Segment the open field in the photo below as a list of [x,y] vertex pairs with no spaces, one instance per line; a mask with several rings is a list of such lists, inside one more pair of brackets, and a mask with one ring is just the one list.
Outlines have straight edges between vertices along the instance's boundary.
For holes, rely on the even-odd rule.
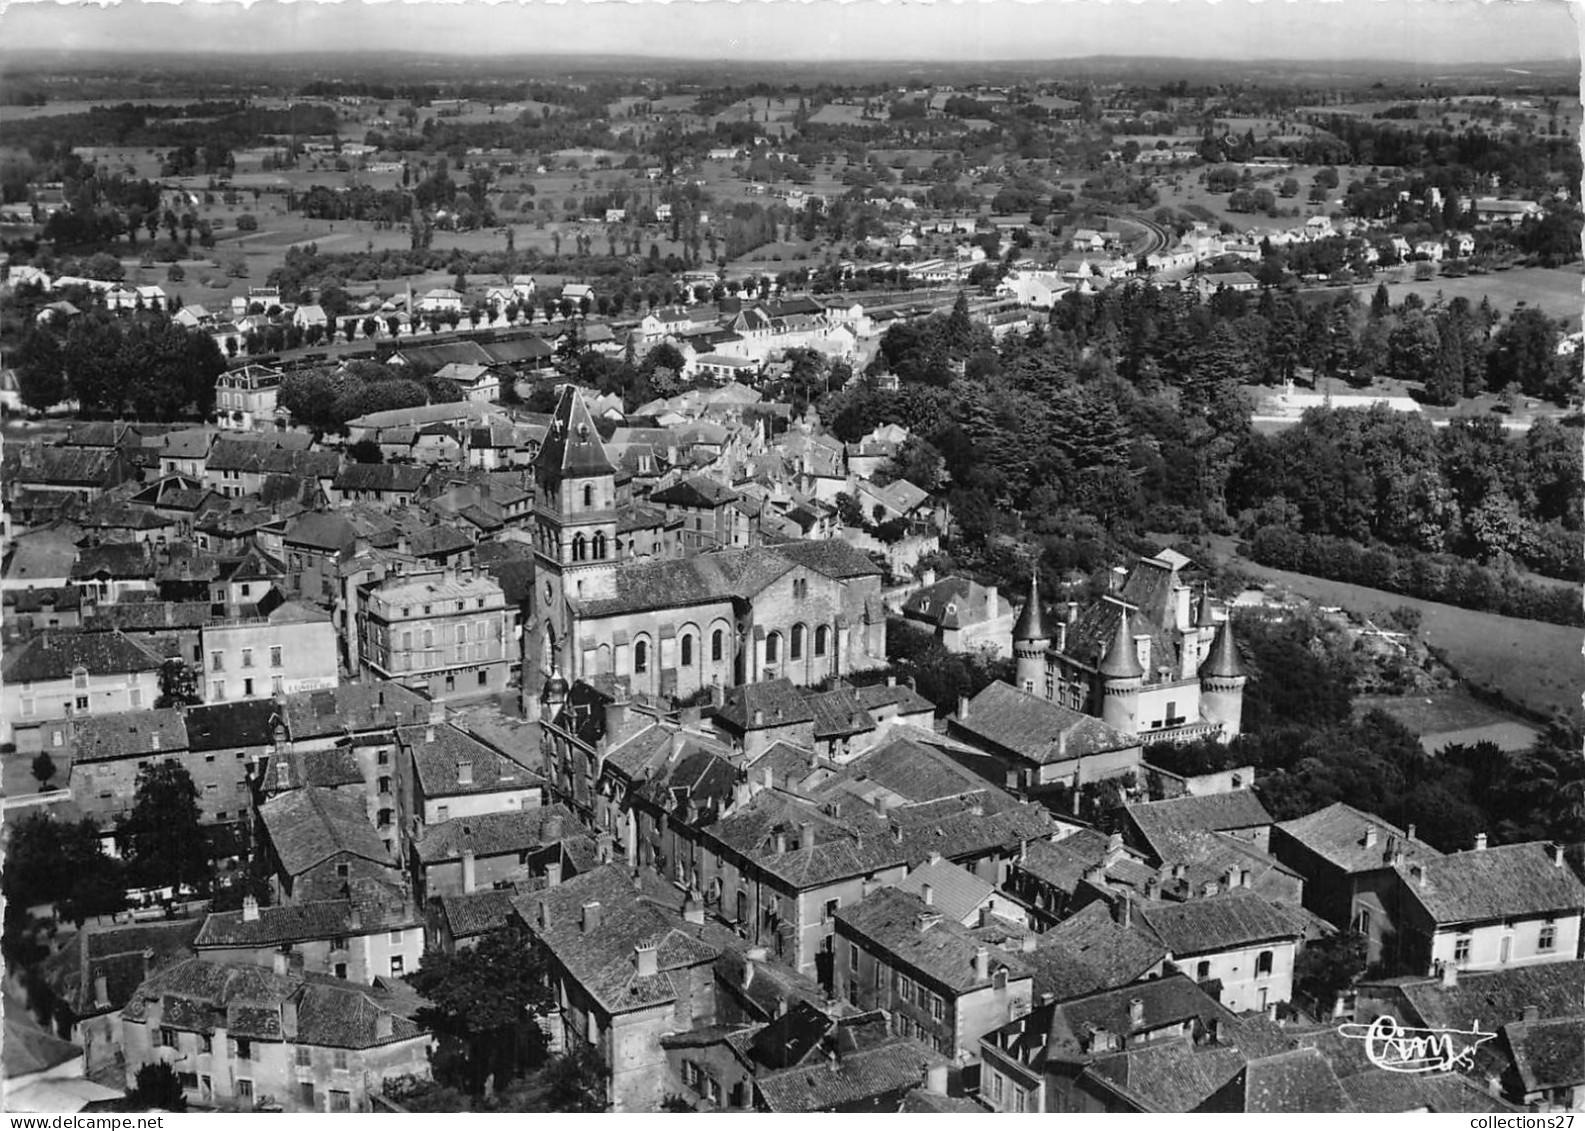
[[1355,714],[1361,716],[1372,710],[1381,710],[1418,735],[1428,752],[1435,752],[1449,745],[1491,741],[1504,750],[1524,750],[1529,748],[1541,734],[1537,727],[1477,700],[1463,690],[1424,696],[1361,696],[1354,700]]
[[1414,291],[1429,302],[1439,294],[1447,301],[1462,296],[1475,305],[1488,296],[1496,310],[1506,312],[1522,302],[1566,321],[1570,330],[1579,329],[1583,299],[1581,287],[1585,272],[1579,264],[1566,268],[1519,268],[1460,278],[1439,277],[1427,282],[1389,282],[1389,291],[1395,304],[1402,302],[1405,295]]
[[1581,659],[1582,634],[1579,629],[1467,610],[1364,587],[1265,567],[1238,556],[1233,562],[1242,572],[1324,605],[1334,605],[1368,615],[1408,605],[1422,614],[1419,636],[1444,655],[1448,663],[1471,684],[1496,690],[1512,702],[1545,715],[1565,714],[1577,717],[1581,714],[1581,692],[1585,687],[1585,666]]

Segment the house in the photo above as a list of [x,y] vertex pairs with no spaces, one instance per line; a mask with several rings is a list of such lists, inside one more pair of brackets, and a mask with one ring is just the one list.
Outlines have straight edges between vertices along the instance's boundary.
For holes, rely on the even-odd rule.
[[271,967],[188,959],[156,972],[139,986],[122,1014],[128,1088],[135,1086],[137,1070],[153,1062],[173,1063],[184,1091],[195,1104],[226,1110],[369,1112],[386,1079],[428,1076],[433,1038],[402,1013],[392,996],[373,987],[327,982],[288,972],[285,954]]
[[1528,217],[1539,217],[1543,212],[1541,205],[1532,200],[1510,199],[1477,198],[1473,206],[1477,221],[1514,227]]
[[1402,933],[1400,901],[1405,889],[1399,868],[1417,865],[1434,869],[1442,854],[1416,837],[1412,826],[1406,831],[1340,801],[1306,816],[1272,826],[1269,851],[1275,858],[1304,877],[1304,906],[1339,929],[1355,931],[1367,937],[1368,961],[1396,966],[1407,963],[1411,954]]
[[334,501],[369,502],[387,506],[405,506],[413,502],[429,475],[428,468],[408,465],[382,463],[372,464],[349,462],[340,469],[333,482]]
[[1172,963],[1203,985],[1214,980],[1220,985],[1219,1001],[1233,1012],[1265,1009],[1292,998],[1294,962],[1303,930],[1292,910],[1278,907],[1250,891],[1239,890],[1181,903],[1143,904],[1134,910],[1141,928],[1165,947]]
[[904,619],[925,627],[949,650],[955,652],[987,651],[1001,658],[1012,657],[1014,609],[1010,601],[1000,595],[997,586],[982,586],[968,578],[949,577],[918,590],[905,601],[902,612]]
[[464,295],[450,288],[437,288],[426,292],[417,302],[415,311],[425,314],[437,314],[462,313],[464,306]]
[[338,644],[330,613],[300,601],[278,602],[267,614],[210,621],[199,631],[204,673],[203,689],[208,703],[267,698],[334,687],[339,683]]
[[[484,814],[536,810],[541,806],[543,782],[540,774],[454,726],[438,721],[419,726],[407,726],[397,729],[398,767],[398,808],[407,821],[401,830],[405,846],[421,841],[426,829],[463,817],[476,817]],[[451,835],[463,836],[460,825]]]
[[73,799],[79,808],[108,828],[130,812],[135,796],[138,769],[155,759],[172,757],[185,762],[188,749],[187,732],[183,713],[173,707],[76,718],[46,730],[49,737],[42,744],[45,749],[65,748],[71,760],[69,781]]
[[979,1038],[1029,1011],[1032,1003],[1032,973],[1019,956],[993,951],[967,928],[933,908],[931,887],[921,885],[925,898],[890,887],[875,888],[855,906],[837,908],[834,984],[837,995],[864,1009],[884,1009],[892,1015],[894,1028],[960,1064],[977,1059]]
[[315,304],[300,305],[292,312],[291,324],[305,331],[316,327],[323,330],[328,323],[328,318],[323,307]]
[[1564,860],[1563,846],[1535,842],[1488,847],[1485,834],[1478,835],[1473,850],[1394,865],[1402,888],[1397,921],[1403,965],[1426,972],[1448,962],[1464,971],[1573,960],[1579,954],[1582,918],[1585,914],[1585,887]]
[[986,926],[987,916],[993,916],[1011,924],[1027,925],[1028,910],[986,880],[963,867],[944,858],[940,852],[933,852],[926,861],[914,867],[903,880],[895,885],[896,889],[915,896],[950,920],[966,928]]
[[[565,806],[551,805],[538,808],[492,812],[457,817],[425,826],[411,845],[413,887],[419,901],[427,905],[444,896],[469,896],[481,891],[512,888],[515,884],[558,883],[576,873],[576,861],[587,862],[594,846]],[[570,861],[563,840],[576,838],[585,841],[590,852],[575,847]]]
[[1223,833],[1247,842],[1262,850],[1268,847],[1273,819],[1255,793],[1246,788],[1236,788],[1227,792],[1123,805],[1120,814],[1125,840],[1158,864],[1183,860],[1194,844],[1198,833]]
[[719,951],[683,928],[684,924],[640,896],[627,869],[608,865],[513,901],[522,928],[539,940],[548,954],[555,1012],[550,1019],[553,1047],[569,1048],[580,1043],[598,1052],[608,1074],[606,1081],[610,1110],[619,1113],[655,1112],[668,1089],[667,1057],[660,1040],[668,1034],[711,1025],[715,1020],[713,965]]
[[964,759],[989,781],[1000,784],[1019,797],[1037,799],[1061,790],[1075,793],[1085,783],[1133,775],[1140,765],[1142,748],[1138,739],[1113,728],[1105,722],[1001,682],[993,682],[972,700],[961,701],[956,714],[948,718],[948,733],[973,750]]
[[272,967],[278,955],[285,955],[290,973],[328,976],[365,985],[373,984],[377,978],[398,978],[417,969],[424,949],[424,922],[414,903],[399,890],[375,883],[360,882],[350,885],[349,893],[341,898],[262,908],[248,895],[239,911],[210,913],[191,944],[199,958],[219,964],[241,963],[261,967]]
[[516,649],[503,589],[490,575],[448,568],[389,575],[363,591],[358,616],[359,657],[363,670],[374,678],[394,681],[427,694],[434,702],[486,697],[504,691]]
[[267,698],[187,707],[182,714],[187,733],[185,755],[181,755],[197,790],[200,821],[213,824],[240,823],[248,818],[254,778],[274,739],[275,704]]
[[310,787],[279,794],[258,806],[256,827],[258,856],[269,865],[276,902],[298,904],[342,897],[351,880],[370,880],[393,884],[399,882],[389,853],[369,819],[362,798],[327,789]]
[[109,714],[152,706],[158,692],[157,675],[164,659],[119,632],[65,633],[44,631],[6,655],[0,692],[0,738],[17,744],[22,753],[33,751],[40,723],[92,714]]

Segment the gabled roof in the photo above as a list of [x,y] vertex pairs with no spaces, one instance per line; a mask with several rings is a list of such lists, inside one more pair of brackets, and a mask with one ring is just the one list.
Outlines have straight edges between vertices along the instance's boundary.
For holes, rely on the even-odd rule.
[[140,757],[159,752],[178,752],[187,749],[188,738],[182,712],[172,707],[125,712],[109,715],[90,715],[74,719],[72,733],[72,760],[74,764],[107,761],[128,757]]
[[1191,851],[1194,846],[1194,833],[1241,830],[1271,825],[1273,819],[1256,794],[1246,789],[1201,795],[1192,795],[1160,801],[1135,803],[1124,805],[1124,815],[1139,832],[1149,850],[1160,860],[1173,860]]
[[416,492],[423,484],[428,474],[428,469],[424,467],[398,464],[373,464],[349,463],[344,465],[336,476],[333,486],[338,491],[375,491]]
[[549,432],[535,460],[536,469],[550,482],[558,482],[563,479],[614,474],[615,469],[608,457],[587,405],[578,389],[570,385],[564,387],[553,416]]
[[744,685],[730,689],[725,696],[723,705],[716,713],[716,720],[739,732],[765,728],[774,728],[815,721],[814,709],[786,677]]
[[388,729],[402,722],[415,723],[426,720],[430,703],[418,694],[396,683],[385,681],[342,683],[333,688],[296,692],[278,698],[279,711],[293,740],[299,742],[331,735]]
[[[198,919],[125,925],[102,925],[91,920],[63,943],[62,949],[46,959],[41,970],[46,984],[73,1016],[81,1018],[122,1009],[147,974],[146,952],[152,951],[152,964],[155,968],[190,957],[193,940],[202,925]],[[100,975],[105,977],[108,1002],[103,1008],[96,1003],[96,978]]]
[[992,591],[968,578],[950,577],[917,591],[908,598],[903,607],[906,616],[946,629],[957,629],[986,622],[1011,611],[1011,603],[998,594],[992,602]]
[[[957,994],[992,985],[996,971],[1005,969],[1010,980],[1029,978],[1033,975],[1022,959],[987,947],[966,927],[932,910],[916,895],[891,887],[879,887],[854,906],[837,909],[839,930],[887,953],[935,985]],[[977,977],[975,956],[982,949],[987,951],[987,978]]]
[[613,598],[583,601],[581,607],[587,616],[601,616],[740,598],[746,600],[795,567],[780,552],[758,548],[718,551],[684,559],[640,562],[619,566],[615,572],[616,594]]
[[1560,848],[1555,856],[1548,845],[1539,841],[1450,854],[1418,866],[1418,871],[1405,864],[1399,867],[1405,897],[1421,905],[1436,925],[1529,917],[1552,912],[1577,915],[1585,904],[1585,887],[1562,859]]
[[1167,957],[1166,948],[1142,932],[1123,927],[1113,917],[1110,907],[1104,901],[1095,901],[1040,935],[1036,950],[1023,956],[1034,972],[1034,988],[1037,995],[1052,994],[1055,1001],[1065,1001],[1122,987],[1141,980],[1147,972]]
[[390,864],[389,853],[370,822],[362,798],[348,794],[311,787],[282,794],[272,798],[259,807],[259,817],[284,868],[289,875],[298,876],[340,853],[348,853],[384,865]]
[[1391,866],[1394,850],[1402,850],[1407,862],[1441,859],[1442,854],[1420,840],[1410,839],[1404,831],[1378,817],[1340,802],[1306,815],[1279,824],[1275,827],[1335,867],[1349,873],[1370,871]]
[[5,660],[2,677],[7,684],[36,683],[70,679],[77,668],[84,668],[90,676],[105,676],[158,670],[164,662],[161,658],[118,631],[78,633],[41,633],[22,645]]
[[1086,1073],[1100,1079],[1127,1098],[1142,1111],[1168,1113],[1192,1112],[1235,1079],[1245,1066],[1245,1059],[1237,1049],[1221,1044],[1196,1045],[1185,1037],[1144,1045],[1099,1058],[1087,1067]]
[[1585,1083],[1585,1016],[1540,1021],[1511,1023],[1503,1027],[1502,1034],[1507,1043],[1524,1093],[1528,1094],[1556,1089],[1577,1087]]
[[954,728],[1012,754],[1040,764],[1060,762],[1101,752],[1137,747],[1140,741],[1093,717],[998,681],[991,683],[971,701],[967,714],[953,721]]
[[1135,912],[1143,925],[1171,951],[1175,959],[1250,947],[1260,943],[1297,940],[1303,932],[1296,918],[1288,911],[1251,892],[1242,890],[1185,902],[1140,906]]
[[249,921],[242,910],[208,914],[193,944],[195,949],[281,946],[287,944],[351,937],[420,926],[423,921],[417,909],[396,890],[381,888],[379,892],[365,891],[354,897],[258,908],[258,918]]
[[[1491,1032],[1491,1026],[1522,1018],[1527,1007],[1535,1006],[1541,1019],[1580,1016],[1585,998],[1585,961],[1569,960],[1486,971],[1458,971],[1454,985],[1444,985],[1439,978],[1396,980],[1388,985],[1402,996],[1417,1024],[1434,1028],[1470,1028],[1479,1021]],[[1361,991],[1376,996],[1382,987],[1361,982]],[[1401,1019],[1410,1024],[1409,1015]]]
[[996,887],[948,859],[938,858],[920,864],[894,886],[899,890],[923,899],[924,887],[930,885],[932,905],[944,915],[960,923],[973,914],[996,893]]
[[1245,1079],[1245,1111],[1251,1113],[1288,1114],[1330,1112],[1352,1112],[1356,1109],[1327,1061],[1318,1050],[1307,1047],[1249,1063]]
[[777,554],[789,560],[835,580],[846,580],[858,577],[880,576],[883,572],[865,553],[840,540],[822,541],[795,541],[778,544],[774,549]]
[[187,707],[184,713],[188,748],[195,753],[218,750],[228,750],[266,746],[273,743],[276,706],[273,700],[241,700]]
[[583,828],[563,805],[553,804],[539,808],[487,813],[455,818],[426,827],[413,846],[419,860],[426,865],[462,859],[464,852],[471,850],[477,858],[522,853],[560,842],[563,838],[580,834]]
[[651,493],[649,501],[656,504],[702,509],[713,509],[727,505],[739,497],[736,492],[708,477],[700,475],[683,480],[669,487]]
[[[427,799],[534,788],[541,784],[540,775],[450,724],[403,726],[397,732],[399,745],[411,753],[416,777]],[[470,780],[463,781],[465,766]]]

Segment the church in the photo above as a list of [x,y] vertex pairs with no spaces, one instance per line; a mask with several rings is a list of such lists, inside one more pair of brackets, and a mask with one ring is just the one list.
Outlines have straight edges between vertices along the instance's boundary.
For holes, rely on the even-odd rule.
[[1082,609],[1071,603],[1062,614],[1049,618],[1041,607],[1037,580],[1032,576],[1029,597],[1013,629],[1017,685],[1025,691],[1094,717],[1142,742],[1191,742],[1210,737],[1227,743],[1240,732],[1243,691],[1247,679],[1237,651],[1230,620],[1217,618],[1208,594],[1196,601],[1180,574],[1187,559],[1168,551],[1136,562],[1119,590]]
[[709,689],[784,678],[799,686],[885,665],[885,611],[881,596],[882,571],[863,553],[839,541],[801,542],[711,552],[681,559],[636,559],[625,556],[617,536],[621,512],[615,470],[579,390],[565,386],[535,464],[534,582],[531,615],[523,635],[523,709],[530,718],[539,717],[541,693],[554,675],[557,687],[597,676],[617,677],[636,694],[685,700]]

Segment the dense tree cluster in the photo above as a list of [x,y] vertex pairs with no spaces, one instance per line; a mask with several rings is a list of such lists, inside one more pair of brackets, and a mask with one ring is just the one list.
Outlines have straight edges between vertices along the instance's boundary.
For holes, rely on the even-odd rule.
[[277,404],[291,412],[294,419],[318,433],[344,432],[347,421],[369,413],[436,403],[448,403],[462,399],[454,383],[409,369],[397,369],[372,361],[352,361],[336,367],[314,367],[294,370],[283,377]]
[[85,412],[132,416],[149,420],[170,420],[185,416],[206,416],[213,406],[215,378],[225,369],[225,359],[209,335],[184,328],[161,312],[141,311],[130,317],[116,317],[100,307],[64,324],[54,321],[26,328],[14,357],[23,403],[41,410],[74,397]]

